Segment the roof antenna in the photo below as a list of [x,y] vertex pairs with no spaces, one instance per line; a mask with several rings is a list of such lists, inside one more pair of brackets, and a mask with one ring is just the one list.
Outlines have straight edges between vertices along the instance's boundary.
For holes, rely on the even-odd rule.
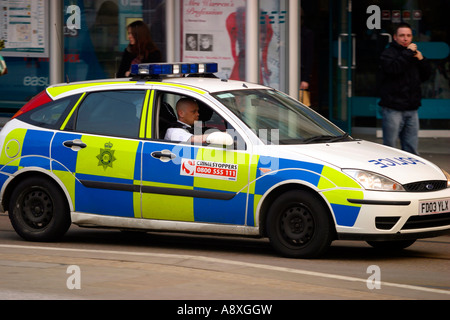
[[67,84],[70,84],[70,80],[68,74],[66,74],[66,80]]

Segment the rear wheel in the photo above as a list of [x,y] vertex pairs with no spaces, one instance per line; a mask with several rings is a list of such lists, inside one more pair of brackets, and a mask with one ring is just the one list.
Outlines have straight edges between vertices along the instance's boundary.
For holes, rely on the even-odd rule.
[[61,191],[55,184],[47,180],[39,178],[29,178],[19,183],[15,188],[11,196],[9,207],[9,216],[12,224],[16,232],[23,238],[30,241],[55,241],[62,237],[67,231],[71,224],[69,208]]
[[294,190],[285,193],[278,197],[271,206],[268,213],[266,224],[267,233],[271,243],[275,250],[283,256],[297,258],[313,258],[322,255],[329,247],[333,238],[333,234],[332,220],[324,204],[312,192],[304,191]]

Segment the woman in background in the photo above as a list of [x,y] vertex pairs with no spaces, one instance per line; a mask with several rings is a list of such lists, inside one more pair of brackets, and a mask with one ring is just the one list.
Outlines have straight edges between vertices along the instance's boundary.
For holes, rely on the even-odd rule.
[[145,63],[162,62],[162,56],[160,51],[152,40],[150,31],[147,25],[142,21],[136,21],[127,26],[128,32],[129,45],[125,50],[123,54],[122,59],[117,75],[118,78],[129,77],[132,65],[135,64]]

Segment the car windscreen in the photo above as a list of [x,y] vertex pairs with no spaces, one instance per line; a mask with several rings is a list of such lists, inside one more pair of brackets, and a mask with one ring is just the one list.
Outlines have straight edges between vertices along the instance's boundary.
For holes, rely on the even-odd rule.
[[315,143],[341,141],[349,139],[348,135],[333,124],[310,108],[303,105],[297,101],[282,93],[276,90],[252,90],[240,90],[216,93],[212,95],[243,121],[249,128],[255,132],[264,143],[269,144],[292,144]]

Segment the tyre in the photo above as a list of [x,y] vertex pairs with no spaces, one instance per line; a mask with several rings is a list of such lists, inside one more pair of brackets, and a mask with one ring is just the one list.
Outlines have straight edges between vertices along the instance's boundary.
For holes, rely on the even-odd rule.
[[411,240],[402,240],[382,241],[367,241],[367,243],[373,247],[373,248],[390,251],[402,250],[412,245],[417,240],[413,239]]
[[40,178],[29,178],[19,183],[15,188],[11,195],[9,207],[9,216],[13,227],[18,234],[24,239],[30,241],[46,242],[55,241],[59,239],[66,233],[70,226],[71,222],[69,208],[65,198],[61,190],[53,182]]
[[294,190],[283,194],[276,199],[271,206],[267,215],[266,226],[267,233],[271,244],[278,253],[286,257],[297,258],[313,258],[318,257],[326,251],[332,242],[334,235],[334,225],[330,215],[326,207],[314,193],[306,191]]

